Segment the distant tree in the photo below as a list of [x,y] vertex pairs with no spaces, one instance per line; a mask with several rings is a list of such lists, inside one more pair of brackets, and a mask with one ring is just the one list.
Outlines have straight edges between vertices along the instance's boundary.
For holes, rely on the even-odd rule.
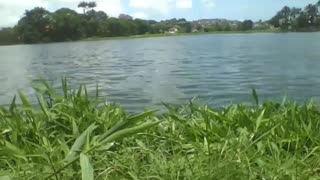
[[303,29],[309,26],[310,25],[308,21],[309,21],[309,17],[308,16],[305,12],[301,12],[297,18],[296,19],[294,25],[294,30]]
[[19,38],[17,33],[14,28],[3,28],[1,29],[0,30],[0,45],[8,44],[12,44],[19,43]]
[[290,19],[293,20],[294,20],[301,14],[302,10],[301,8],[297,8],[293,7],[292,9],[291,7],[290,14]]
[[278,13],[277,11],[277,14],[268,22],[272,25],[276,27],[280,27],[281,29],[288,30],[288,29],[291,24],[291,17],[290,19],[292,12],[291,14],[291,9],[287,6],[283,7]]
[[320,0],[316,3],[317,8],[318,7],[320,7]]
[[132,16],[125,14],[121,14],[117,17],[120,19],[131,20],[134,18]]
[[308,23],[311,25],[315,25],[316,19],[318,12],[318,8],[317,6],[312,4],[308,4],[305,8],[305,11],[308,16]]
[[179,32],[186,33],[190,33],[192,30],[192,26],[190,22],[185,22],[183,21],[179,23],[180,28],[179,31]]
[[253,26],[254,24],[252,20],[244,20],[240,25],[239,29],[243,31],[252,30],[253,28]]
[[92,2],[88,2],[88,8],[91,9],[95,9],[93,8],[97,7],[97,3],[93,1]]
[[106,20],[107,20],[108,17],[106,13],[102,11],[88,10],[90,11],[87,11],[86,15],[83,19],[83,22],[82,22],[86,37],[97,36],[101,36],[101,33],[99,33],[103,30],[98,29],[104,27],[100,25]]
[[78,8],[83,8],[83,14],[85,14],[88,7],[88,2],[83,1],[78,4]]
[[83,8],[83,14],[86,14],[87,10],[91,9],[95,9],[93,8],[97,7],[97,3],[93,1],[89,2],[83,1],[78,4],[78,8]]
[[43,41],[51,41],[47,38],[49,38],[50,28],[50,12],[41,7],[37,7],[31,10],[27,10],[24,15],[19,21],[16,27],[17,31],[23,42],[28,43],[33,43]]
[[81,29],[82,29],[81,24],[81,17],[73,10],[66,8],[61,8],[53,13],[51,19],[52,17],[51,26],[52,29],[50,35],[52,41],[60,41],[77,40],[81,38],[82,34]]
[[140,19],[135,19],[134,22],[136,25],[136,33],[142,35],[140,34],[144,34],[150,31],[150,26],[148,22],[144,20]]

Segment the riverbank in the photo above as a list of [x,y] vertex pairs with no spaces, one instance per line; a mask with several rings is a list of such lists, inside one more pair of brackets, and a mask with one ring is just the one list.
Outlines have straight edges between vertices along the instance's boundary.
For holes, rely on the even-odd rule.
[[253,91],[254,104],[250,105],[235,104],[217,109],[213,107],[198,104],[193,101],[189,103],[180,105],[165,105],[167,112],[160,115],[155,115],[155,111],[146,111],[139,114],[129,115],[118,105],[108,104],[98,98],[98,90],[95,97],[89,97],[85,87],[81,86],[76,90],[70,90],[64,78],[60,95],[45,82],[33,85],[39,94],[38,101],[38,107],[32,107],[23,93],[19,92],[22,105],[16,105],[15,97],[10,107],[0,107],[0,128],[1,132],[0,145],[0,179],[65,179],[193,179],[317,179],[320,174],[319,164],[320,156],[319,128],[320,108],[311,103],[299,105],[293,101],[274,102],[268,101],[260,103],[256,92]]
[[164,37],[186,36],[204,35],[215,34],[245,34],[264,33],[280,33],[284,31],[276,30],[250,30],[248,31],[220,31],[210,32],[184,33],[179,33],[171,34],[167,33],[155,34],[151,34],[137,35],[129,36],[111,37],[94,37],[81,39],[80,41],[90,41],[109,40],[126,39],[145,38]]
[[[148,34],[138,35],[128,36],[108,37],[96,37],[84,38],[79,40],[73,41],[62,41],[65,42],[69,42],[88,41],[92,41],[111,40],[132,39],[146,38],[165,37],[187,36],[205,35],[216,34],[247,34],[266,33],[289,33],[292,31],[282,31],[278,29],[273,29],[275,30],[259,30],[239,31],[223,31],[207,32],[187,33],[179,33],[171,34],[167,33],[155,34]],[[10,43],[6,44],[4,43],[0,43],[0,46],[22,45],[25,43]],[[39,42],[35,44],[52,43],[59,43],[57,42]],[[318,31],[296,31],[299,32],[320,32]]]

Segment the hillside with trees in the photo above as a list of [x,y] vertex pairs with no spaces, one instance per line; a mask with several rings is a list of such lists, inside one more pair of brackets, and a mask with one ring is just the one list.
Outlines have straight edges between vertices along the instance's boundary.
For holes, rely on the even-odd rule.
[[277,11],[276,15],[268,22],[272,25],[277,28],[288,31],[318,31],[320,28],[320,1],[319,1],[315,4],[308,4],[304,9],[300,8],[293,7],[291,8],[287,6],[283,7],[278,13]]
[[83,9],[82,14],[68,8],[62,8],[52,12],[40,7],[37,7],[31,10],[26,10],[23,16],[13,28],[3,28],[0,32],[0,44],[32,43],[53,42],[73,41],[87,38],[98,37],[116,37],[148,34],[175,33],[188,33],[207,32],[230,31],[266,30],[272,30],[279,29],[283,31],[316,31],[320,29],[320,1],[315,4],[309,4],[304,9],[292,7],[292,8],[286,6],[278,12],[270,20],[254,22],[251,20],[246,20],[242,21],[221,19],[204,19],[193,21],[188,21],[184,18],[180,19],[172,19],[160,21],[136,19],[126,14],[120,14],[118,18],[108,16],[106,12],[94,10],[99,5],[95,2],[82,2],[78,3],[78,7]]

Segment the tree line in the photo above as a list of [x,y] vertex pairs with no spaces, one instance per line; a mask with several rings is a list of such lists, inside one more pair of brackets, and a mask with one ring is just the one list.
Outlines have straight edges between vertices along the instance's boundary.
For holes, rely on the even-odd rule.
[[283,7],[279,12],[277,12],[275,16],[271,18],[268,22],[275,27],[283,30],[290,31],[318,31],[320,28],[320,0],[315,4],[309,4],[304,8],[299,8],[293,7],[291,8],[287,6]]
[[78,4],[78,8],[83,8],[83,13],[78,13],[70,8],[62,8],[52,12],[40,7],[25,11],[24,15],[13,28],[3,28],[0,32],[0,44],[30,43],[71,41],[93,37],[112,37],[136,35],[151,34],[168,33],[173,29],[179,33],[203,32],[222,31],[245,31],[253,29],[263,30],[266,29],[276,28],[288,31],[307,31],[320,29],[320,1],[315,4],[309,4],[304,9],[292,7],[292,8],[286,6],[273,17],[269,20],[264,22],[260,21],[255,23],[251,20],[239,21],[236,23],[230,23],[230,21],[225,21],[208,24],[190,22],[185,19],[173,19],[161,21],[134,19],[130,15],[120,14],[118,18],[110,17],[104,12],[94,10],[97,6],[97,2],[87,2],[83,1]]

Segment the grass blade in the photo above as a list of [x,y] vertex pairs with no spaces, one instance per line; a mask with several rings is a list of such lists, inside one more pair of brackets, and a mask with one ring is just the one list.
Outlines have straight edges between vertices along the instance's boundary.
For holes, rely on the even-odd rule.
[[76,158],[79,153],[80,152],[82,151],[82,147],[83,147],[87,139],[87,135],[88,137],[90,133],[98,127],[94,124],[92,124],[77,138],[75,142],[71,148],[69,153],[67,155],[65,159],[66,162],[69,162]]
[[259,99],[256,91],[253,87],[252,91],[252,95],[254,99],[256,105],[259,105]]
[[124,129],[116,132],[108,137],[106,139],[102,140],[101,144],[102,144],[106,143],[120,140],[126,137],[128,137],[132,135],[136,134],[150,128],[155,126],[159,124],[160,122],[161,121],[158,121],[154,122],[147,122],[135,127],[129,128]]
[[126,119],[120,121],[99,138],[99,141],[101,141],[112,134],[126,127],[126,125],[131,124],[133,124],[137,122],[137,121],[144,120],[145,118],[150,116],[154,114],[157,111],[148,111],[137,115],[135,115]]
[[85,154],[81,153],[80,156],[80,164],[81,168],[82,180],[94,180],[94,171],[92,166],[90,162],[88,157]]

